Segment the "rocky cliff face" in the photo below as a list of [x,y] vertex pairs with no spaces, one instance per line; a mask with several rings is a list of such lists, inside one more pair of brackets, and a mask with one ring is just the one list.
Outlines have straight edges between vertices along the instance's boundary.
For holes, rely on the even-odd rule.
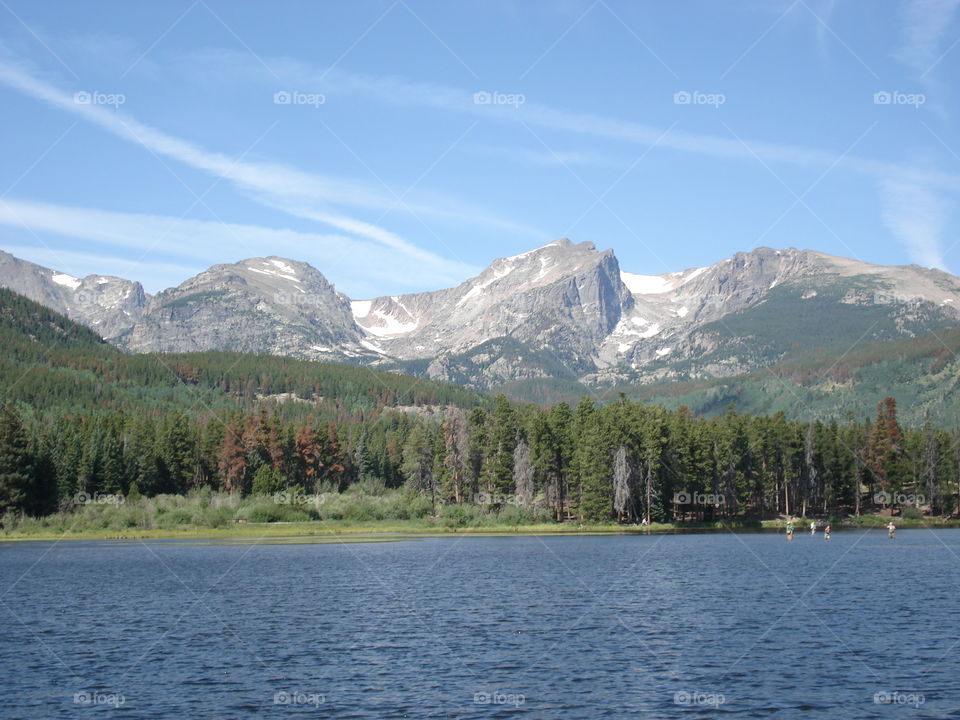
[[352,303],[355,320],[386,355],[403,360],[434,357],[440,353],[462,353],[493,338],[510,337],[536,350],[555,354],[559,361],[580,371],[591,368],[596,348],[618,323],[624,311],[632,307],[633,299],[621,280],[618,263],[612,251],[597,252],[592,242],[575,245],[563,238],[541,248],[523,254],[496,260],[478,276],[455,288],[436,292],[377,298]]
[[6,287],[62,313],[74,320],[90,327],[108,340],[115,340],[130,330],[138,319],[147,303],[148,298],[139,282],[134,282],[111,276],[90,275],[82,279],[19,259],[0,250],[0,286]]
[[78,279],[0,254],[0,283],[65,313],[132,351],[176,352],[221,349],[373,364],[483,388],[537,378],[607,382],[636,382],[731,375],[765,367],[803,349],[902,337],[956,324],[960,317],[960,278],[915,266],[883,267],[809,251],[760,248],[708,266],[655,275],[622,272],[612,251],[561,239],[535,250],[496,260],[477,276],[452,289],[351,301],[336,290],[319,271],[304,263],[276,257],[256,258],[230,265],[217,265],[148,301],[138,283],[97,276]]
[[682,378],[738,374],[763,367],[792,348],[802,336],[813,348],[850,335],[848,343],[913,334],[953,324],[960,318],[960,279],[943,272],[914,266],[884,267],[810,251],[759,248],[709,266],[656,276],[622,275],[634,294],[635,306],[602,345],[598,353],[598,373],[590,379],[660,379],[673,376],[678,364],[683,366]]
[[162,292],[153,298],[122,344],[136,352],[184,352],[216,349],[333,360],[371,355],[361,344],[365,336],[352,320],[349,300],[335,289],[318,271],[307,264],[275,257],[249,259],[236,264],[215,266],[176,287]]

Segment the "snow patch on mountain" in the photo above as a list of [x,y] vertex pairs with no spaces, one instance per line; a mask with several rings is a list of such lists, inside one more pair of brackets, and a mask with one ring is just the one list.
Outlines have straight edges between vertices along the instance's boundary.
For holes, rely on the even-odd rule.
[[514,270],[514,264],[508,259],[504,259],[499,267],[493,267],[491,277],[477,283],[458,301],[457,305],[461,305],[473,298],[478,296],[488,287],[498,280],[507,276]]
[[379,309],[373,311],[372,315],[365,316],[369,319],[371,317],[378,319],[383,324],[369,325],[360,324],[363,330],[373,335],[390,337],[409,333],[417,329],[419,322],[415,320],[404,322],[389,314]]
[[370,312],[372,304],[372,300],[357,300],[350,303],[352,315],[357,320],[367,317]]
[[81,284],[80,280],[70,275],[62,273],[54,273],[51,278],[54,283],[68,287],[72,290],[77,290]]
[[675,287],[673,283],[665,277],[657,275],[642,275],[621,271],[620,275],[623,282],[631,293],[636,295],[661,294],[670,291]]

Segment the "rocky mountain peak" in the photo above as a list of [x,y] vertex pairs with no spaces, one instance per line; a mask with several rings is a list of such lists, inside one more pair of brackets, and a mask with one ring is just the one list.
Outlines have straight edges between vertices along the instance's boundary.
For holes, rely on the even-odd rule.
[[219,349],[330,359],[370,355],[370,351],[362,346],[363,334],[353,321],[348,298],[337,291],[318,270],[306,263],[274,256],[212,266],[175,288],[163,291],[153,299],[124,344],[131,349],[139,351],[180,352]]
[[[77,278],[0,254],[0,283],[69,315],[130,350],[170,352],[222,349],[351,362],[391,363],[398,368],[416,367],[429,376],[485,385],[541,377],[618,382],[673,377],[707,377],[751,370],[784,356],[802,331],[807,345],[831,341],[817,328],[829,326],[844,332],[867,316],[878,340],[954,325],[960,317],[960,279],[946,273],[914,266],[885,267],[808,250],[758,247],[705,266],[647,276],[622,270],[612,250],[599,251],[594,243],[559,238],[540,247],[494,261],[476,276],[450,289],[350,301],[310,264],[278,256],[258,257],[212,267],[150,299],[138,283],[101,275]],[[770,331],[786,316],[791,328],[774,339]]]
[[80,278],[19,259],[8,253],[0,251],[0,284],[64,314],[74,320],[90,327],[108,340],[114,339],[129,331],[141,314],[147,303],[148,297],[140,283],[113,276],[101,275],[90,275]]

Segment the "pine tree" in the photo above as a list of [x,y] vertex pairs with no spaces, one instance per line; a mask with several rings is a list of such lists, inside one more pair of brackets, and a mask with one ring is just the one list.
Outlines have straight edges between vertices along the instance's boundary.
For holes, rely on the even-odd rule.
[[12,405],[8,403],[0,410],[0,511],[13,510],[22,511],[30,499],[28,495],[32,476],[34,460],[30,455],[28,436],[18,414]]
[[534,483],[534,467],[532,462],[530,448],[525,439],[521,437],[518,441],[514,450],[513,459],[513,466],[516,502],[523,507],[532,507],[535,490]]
[[458,504],[463,503],[468,479],[468,472],[469,434],[467,416],[463,410],[452,405],[448,405],[444,412],[443,430],[444,448],[443,464],[446,471],[446,477],[448,484],[446,494]]
[[294,441],[297,471],[298,477],[302,478],[304,488],[311,492],[315,490],[316,483],[324,466],[323,457],[323,449],[315,427],[313,417],[308,422],[297,429]]
[[434,516],[436,513],[437,490],[434,473],[434,450],[433,439],[429,430],[423,423],[418,423],[413,426],[404,445],[402,469],[410,489],[431,498]]
[[247,453],[243,441],[243,425],[240,418],[236,418],[227,425],[219,455],[218,465],[219,471],[224,480],[224,489],[232,493],[237,492],[244,493],[247,467]]
[[869,469],[881,490],[880,496],[886,500],[891,498],[902,489],[904,476],[903,457],[903,437],[897,418],[896,400],[888,396],[878,404],[876,421],[871,432]]
[[611,452],[609,446],[609,435],[605,432],[600,414],[590,398],[584,396],[578,405],[574,423],[574,430],[576,441],[574,456],[575,474],[571,505],[581,521],[588,520],[594,521],[608,519],[612,513],[612,481]]
[[193,485],[197,467],[196,445],[193,431],[195,427],[183,413],[176,413],[167,418],[161,429],[157,454],[160,459],[160,472],[162,480],[161,492],[176,493],[183,493]]
[[484,462],[484,485],[487,490],[498,495],[506,495],[512,491],[513,481],[513,453],[515,448],[517,433],[517,427],[515,411],[506,397],[502,394],[497,396],[491,420],[491,426]]
[[614,510],[617,514],[619,522],[628,522],[632,519],[633,505],[631,482],[631,469],[627,457],[627,450],[625,445],[621,444],[614,457],[613,480]]

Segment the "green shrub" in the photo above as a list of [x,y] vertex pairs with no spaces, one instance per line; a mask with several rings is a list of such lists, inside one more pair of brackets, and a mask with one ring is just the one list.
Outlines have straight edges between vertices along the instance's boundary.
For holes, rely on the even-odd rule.
[[471,511],[474,508],[468,508],[462,505],[445,505],[440,512],[444,527],[455,528],[471,526],[477,524],[477,519],[475,513]]
[[358,498],[347,502],[346,506],[343,511],[343,520],[356,521],[360,522],[373,520],[375,516],[372,503],[367,498]]
[[255,473],[252,483],[252,493],[256,495],[271,495],[283,489],[284,481],[280,471],[274,469],[267,465],[262,465]]
[[189,511],[179,508],[175,508],[166,512],[161,516],[157,518],[157,526],[164,529],[172,529],[180,526],[192,524],[193,516]]
[[311,514],[304,508],[299,507],[278,505],[272,502],[260,500],[240,508],[234,516],[238,519],[244,519],[250,522],[261,523],[284,522],[304,522],[312,519]]
[[914,520],[923,520],[923,514],[922,509],[911,506],[907,506],[901,508],[901,516],[903,519]]
[[531,513],[524,508],[514,504],[509,504],[501,508],[497,516],[497,520],[501,524],[512,526],[516,526],[529,523],[531,520]]
[[433,504],[430,498],[418,495],[411,496],[406,504],[409,519],[422,519],[429,516],[433,513]]

